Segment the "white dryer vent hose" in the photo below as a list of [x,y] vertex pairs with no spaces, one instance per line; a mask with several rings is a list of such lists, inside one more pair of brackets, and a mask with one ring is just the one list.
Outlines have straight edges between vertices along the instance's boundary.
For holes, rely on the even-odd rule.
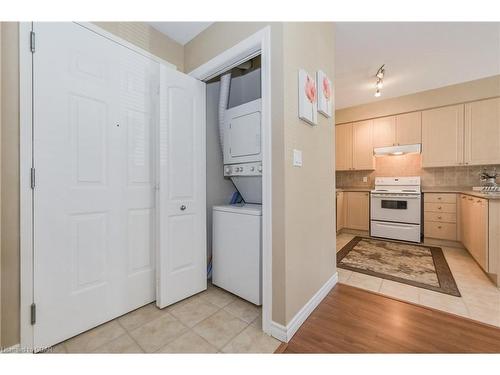
[[227,73],[222,75],[220,81],[219,104],[218,108],[219,130],[219,138],[222,152],[224,152],[224,119],[226,110],[227,110],[229,98],[231,77],[231,73]]

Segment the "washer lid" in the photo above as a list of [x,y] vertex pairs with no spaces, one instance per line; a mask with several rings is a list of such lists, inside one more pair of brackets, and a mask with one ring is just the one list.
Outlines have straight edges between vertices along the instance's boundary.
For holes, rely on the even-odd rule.
[[257,204],[238,204],[234,205],[213,206],[213,211],[226,212],[242,214],[258,216],[262,216],[262,206]]

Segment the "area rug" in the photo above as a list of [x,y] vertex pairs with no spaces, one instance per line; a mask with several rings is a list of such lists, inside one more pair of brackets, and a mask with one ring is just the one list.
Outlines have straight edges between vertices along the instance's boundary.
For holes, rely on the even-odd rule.
[[459,297],[461,296],[441,248],[421,245],[369,238],[355,237],[337,253],[337,267],[418,287]]

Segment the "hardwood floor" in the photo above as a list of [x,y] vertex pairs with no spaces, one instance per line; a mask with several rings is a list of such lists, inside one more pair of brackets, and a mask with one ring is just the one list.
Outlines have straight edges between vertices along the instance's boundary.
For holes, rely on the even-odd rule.
[[427,308],[395,300],[343,284],[338,284],[314,311],[294,336],[288,344],[281,344],[276,353],[500,353],[500,329]]

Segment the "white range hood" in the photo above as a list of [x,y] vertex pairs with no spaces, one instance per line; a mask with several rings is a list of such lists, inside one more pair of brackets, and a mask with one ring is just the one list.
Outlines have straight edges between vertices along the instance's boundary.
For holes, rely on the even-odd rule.
[[375,148],[374,149],[373,151],[375,156],[396,155],[400,155],[412,153],[421,153],[421,144],[412,144],[410,145],[395,146]]

